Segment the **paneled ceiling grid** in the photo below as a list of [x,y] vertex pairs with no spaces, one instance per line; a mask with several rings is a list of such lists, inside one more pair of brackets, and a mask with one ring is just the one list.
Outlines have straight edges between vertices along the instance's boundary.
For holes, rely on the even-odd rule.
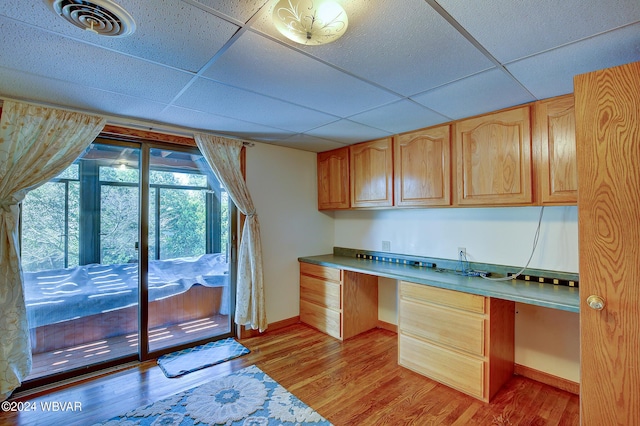
[[156,125],[217,133],[316,152],[425,127],[518,104],[571,92],[574,74],[640,60],[640,2],[633,0],[598,1],[594,0],[529,0],[525,1],[495,0],[464,2],[457,0],[338,0],[349,15],[350,25],[346,34],[335,42],[322,46],[295,45],[275,31],[270,19],[275,0],[157,0],[152,2],[114,0],[136,19],[136,33],[124,38],[104,38],[79,29],[52,13],[44,1],[3,0],[0,12],[0,96],[33,101],[103,113],[121,120],[142,120]]

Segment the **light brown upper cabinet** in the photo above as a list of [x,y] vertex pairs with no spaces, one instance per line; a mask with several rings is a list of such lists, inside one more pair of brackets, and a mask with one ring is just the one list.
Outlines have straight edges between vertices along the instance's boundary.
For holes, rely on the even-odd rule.
[[388,207],[393,205],[393,160],[392,137],[356,144],[350,146],[351,207],[355,208],[366,207]]
[[394,148],[394,168],[395,206],[447,206],[451,204],[451,190],[450,186],[451,178],[451,165],[450,153],[451,149],[450,136],[450,125],[445,125],[403,134],[396,137]]
[[577,181],[575,121],[574,95],[568,95],[537,102],[535,109],[535,119],[534,144],[539,166],[537,175],[539,179],[538,186],[538,199],[541,204],[577,204]]
[[455,125],[455,144],[457,163],[457,205],[520,205],[532,203],[530,108],[526,106],[459,121]]
[[346,147],[317,154],[318,203],[318,210],[329,209],[347,209],[350,207],[349,178],[349,148]]

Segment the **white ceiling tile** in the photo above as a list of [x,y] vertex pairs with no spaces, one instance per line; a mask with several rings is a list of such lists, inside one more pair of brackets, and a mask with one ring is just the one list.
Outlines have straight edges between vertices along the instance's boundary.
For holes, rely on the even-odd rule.
[[85,111],[117,116],[137,118],[143,120],[155,120],[158,115],[167,105],[163,104],[80,85],[76,83],[57,80],[52,78],[34,75],[25,72],[12,70],[0,67],[0,94],[12,98],[28,101],[34,101],[57,106],[78,109]]
[[200,77],[177,100],[175,104],[186,108],[197,109],[214,114],[253,122],[295,132],[303,132],[336,120],[337,118],[323,113],[243,90],[217,83]]
[[192,0],[202,4],[213,9],[231,17],[241,22],[246,22],[259,11],[262,6],[271,0],[245,0],[241,1],[233,0]]
[[628,24],[640,21],[640,1],[636,0],[547,0],[525,1],[502,0],[480,1],[438,0],[441,5],[477,40],[495,57],[503,63],[511,61]]
[[168,122],[194,129],[227,135],[254,140],[277,140],[289,137],[295,133],[293,132],[223,116],[172,106],[167,109],[158,115],[158,119]]
[[573,79],[575,75],[624,64],[640,60],[640,23],[610,32],[531,57],[511,64],[507,66],[508,70],[534,94],[537,98],[542,99],[573,92]]
[[493,69],[438,88],[413,97],[415,101],[454,119],[459,119],[533,101],[535,100],[529,93],[501,70]]
[[452,120],[451,119],[426,108],[409,100],[405,100],[391,104],[349,117],[349,120],[387,131],[391,133],[400,133],[409,130],[422,128],[441,123]]
[[[374,2],[367,0],[351,0],[343,3],[349,18],[349,26],[345,35],[333,43],[319,46],[295,46],[308,53],[354,74],[406,96],[421,92],[492,67],[492,63],[438,14],[423,0],[403,0],[401,4],[393,0],[381,0]],[[256,24],[256,28],[274,36],[289,44],[294,45],[274,30],[268,13],[264,19]]]
[[302,55],[283,45],[252,32],[246,32],[202,75],[221,82],[292,102],[341,117],[345,117],[353,114],[398,100],[400,97],[355,78],[306,55]]
[[41,76],[49,76],[56,80],[64,81],[86,86],[165,103],[170,102],[187,82],[192,78],[190,74],[143,61],[94,46],[87,45],[61,36],[33,29],[0,16],[0,32],[3,36],[0,45],[0,66]]
[[272,141],[271,143],[276,145],[309,151],[314,152],[321,152],[343,147],[346,145],[333,141],[331,141],[321,138],[303,134],[297,134],[297,135],[284,139],[276,141]]
[[306,132],[307,135],[321,138],[345,144],[351,144],[359,142],[377,139],[393,135],[391,133],[348,120],[343,119]]
[[229,39],[240,27],[204,11],[200,8],[178,0],[154,0],[152,7],[148,1],[118,0],[118,4],[132,16],[136,24],[136,30],[132,35],[124,37],[104,37],[78,28],[49,10],[44,1],[29,2],[30,13],[24,13],[25,2],[21,0],[6,0],[7,4],[5,15],[29,24],[43,27],[53,32],[130,55],[196,73]]

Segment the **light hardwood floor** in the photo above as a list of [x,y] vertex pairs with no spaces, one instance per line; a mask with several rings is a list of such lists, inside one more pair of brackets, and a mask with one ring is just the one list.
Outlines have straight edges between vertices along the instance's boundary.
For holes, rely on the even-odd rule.
[[[153,360],[127,369],[21,399],[35,404],[37,411],[19,413],[0,413],[0,425],[87,425],[166,397],[242,368],[254,364],[336,425],[579,425],[579,399],[576,395],[515,375],[498,393],[491,404],[486,404],[430,380],[397,365],[397,335],[387,330],[375,329],[343,342],[329,337],[300,323],[241,341],[252,353],[231,361],[174,379],[166,378]],[[41,402],[80,402],[82,412],[42,412]]]

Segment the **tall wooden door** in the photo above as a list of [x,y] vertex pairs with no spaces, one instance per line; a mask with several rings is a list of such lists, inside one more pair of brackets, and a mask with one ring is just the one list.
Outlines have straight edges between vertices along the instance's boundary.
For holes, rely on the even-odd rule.
[[640,79],[640,62],[577,76],[575,80],[578,180],[578,219],[579,235],[581,370],[581,424],[586,425],[640,425]]

